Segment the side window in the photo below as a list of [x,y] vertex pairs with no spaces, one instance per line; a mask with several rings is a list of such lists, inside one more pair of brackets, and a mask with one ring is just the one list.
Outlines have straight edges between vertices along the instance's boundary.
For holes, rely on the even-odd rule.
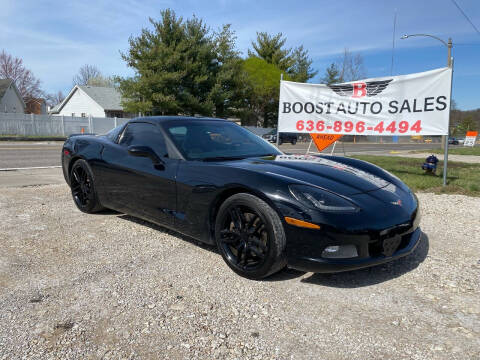
[[113,142],[116,142],[118,138],[119,134],[121,131],[123,127],[123,125],[121,125],[109,131],[106,135],[107,138]]
[[168,130],[169,132],[172,136],[175,142],[179,147],[183,148],[184,145],[187,132],[187,127],[185,126],[177,126],[173,127],[170,127]]
[[129,123],[121,135],[118,142],[121,145],[126,147],[131,146],[148,146],[152,148],[158,156],[163,157],[168,156],[167,153],[165,142],[163,135],[158,127],[152,124],[146,123]]

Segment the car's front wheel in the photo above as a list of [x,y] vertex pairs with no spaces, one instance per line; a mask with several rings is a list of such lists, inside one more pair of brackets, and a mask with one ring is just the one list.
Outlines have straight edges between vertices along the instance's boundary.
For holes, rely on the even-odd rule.
[[88,163],[84,160],[77,160],[72,166],[70,174],[70,184],[72,196],[75,203],[79,210],[86,213],[94,213],[104,209],[98,200],[94,185],[93,174]]
[[285,249],[286,239],[283,225],[277,213],[264,201],[253,195],[245,193],[241,193],[229,197],[221,206],[216,217],[215,230],[215,236],[217,245],[227,265],[239,275],[252,279],[260,279],[268,276],[285,267],[286,263]]

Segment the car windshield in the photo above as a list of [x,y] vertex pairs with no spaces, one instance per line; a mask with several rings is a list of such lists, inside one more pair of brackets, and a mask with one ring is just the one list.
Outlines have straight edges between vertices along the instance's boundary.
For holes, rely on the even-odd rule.
[[219,121],[198,120],[186,121],[175,120],[164,124],[164,128],[171,137],[177,147],[188,160],[230,160],[251,157],[282,154],[279,150],[264,140],[238,125],[231,123]]

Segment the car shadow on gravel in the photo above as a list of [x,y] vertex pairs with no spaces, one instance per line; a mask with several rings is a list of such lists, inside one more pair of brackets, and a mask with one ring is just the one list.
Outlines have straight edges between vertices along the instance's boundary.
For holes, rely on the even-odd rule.
[[289,268],[284,268],[284,269],[262,280],[263,281],[271,282],[284,281],[294,279],[305,275],[307,273],[306,272],[293,269]]
[[117,217],[124,220],[127,220],[140,225],[146,226],[154,230],[162,232],[188,242],[203,249],[219,254],[216,246],[204,243],[193,238],[175,231],[148,221],[129,215],[121,214]]
[[316,273],[309,277],[301,279],[301,282],[325,286],[341,288],[353,288],[370,286],[394,279],[417,268],[427,257],[429,250],[429,239],[427,235],[422,232],[422,236],[419,244],[414,252],[407,256],[391,262],[364,269],[339,273],[327,274]]
[[[346,272],[328,274],[316,273],[300,280],[300,282],[325,286],[343,288],[350,288],[363,287],[373,285],[393,279],[413,270],[417,267],[424,261],[428,254],[429,248],[429,240],[427,235],[422,232],[422,236],[419,244],[414,252],[407,256],[391,262],[369,268]],[[148,221],[129,215],[108,211],[105,213],[117,215],[121,219],[129,221],[171,235],[201,248],[217,254],[221,256],[216,246],[204,243],[175,231]],[[286,268],[262,280],[269,282],[286,281],[305,276],[306,272]]]

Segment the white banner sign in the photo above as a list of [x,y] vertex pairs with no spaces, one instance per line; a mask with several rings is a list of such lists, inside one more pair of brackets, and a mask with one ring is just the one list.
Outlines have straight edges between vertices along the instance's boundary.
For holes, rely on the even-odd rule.
[[449,113],[452,70],[448,67],[415,74],[369,79],[346,83],[329,85],[281,81],[278,126],[279,132],[367,135],[447,135]]

